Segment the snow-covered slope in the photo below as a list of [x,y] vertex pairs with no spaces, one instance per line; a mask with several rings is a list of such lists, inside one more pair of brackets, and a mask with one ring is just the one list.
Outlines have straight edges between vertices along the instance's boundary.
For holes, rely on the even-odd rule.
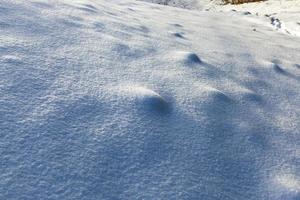
[[54,0],[50,1],[24,0],[1,0],[0,9],[0,199],[78,199],[87,200],[144,199],[267,200],[295,200],[300,198],[300,93],[300,40],[273,30],[269,27],[240,18],[233,18],[227,13],[199,12],[128,0]]
[[211,4],[205,8],[211,7],[209,8],[213,11],[227,11],[250,12],[255,19],[260,19],[257,21],[272,25],[276,29],[294,36],[300,36],[300,0],[268,0],[263,2],[257,2],[245,4],[237,5],[225,5]]
[[226,4],[221,0],[138,0],[143,1],[155,3],[188,9],[223,12],[231,12],[231,17],[241,17],[241,15],[249,15],[244,19],[261,24],[265,24],[267,26],[273,26],[274,29],[295,36],[300,36],[300,0],[271,0],[256,2],[240,4],[236,5]]

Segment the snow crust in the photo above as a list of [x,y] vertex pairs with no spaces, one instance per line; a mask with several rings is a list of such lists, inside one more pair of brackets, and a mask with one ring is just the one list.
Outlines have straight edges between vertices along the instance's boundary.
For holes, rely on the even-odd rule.
[[291,37],[253,20],[231,17],[231,13],[193,11],[130,0],[0,0],[0,199],[46,199],[76,199],[87,200],[144,199],[267,200],[296,200],[300,198],[300,56],[300,41],[298,37]]

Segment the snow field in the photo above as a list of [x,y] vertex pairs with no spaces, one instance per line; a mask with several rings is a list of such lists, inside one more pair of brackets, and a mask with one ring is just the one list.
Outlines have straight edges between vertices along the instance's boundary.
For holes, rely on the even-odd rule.
[[193,11],[127,0],[94,1],[90,0],[36,1],[17,1],[5,0],[0,3],[0,131],[0,153],[3,158],[0,162],[0,199],[200,199],[212,200],[225,199],[250,199],[294,200],[299,198],[299,131],[300,127],[299,40],[277,32],[262,24],[238,18],[229,18],[230,14]]

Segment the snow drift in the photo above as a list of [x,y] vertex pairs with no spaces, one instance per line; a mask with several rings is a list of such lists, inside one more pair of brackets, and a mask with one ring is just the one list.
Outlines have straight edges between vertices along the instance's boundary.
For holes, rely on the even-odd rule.
[[192,11],[127,0],[80,0],[26,1],[2,0],[0,4],[0,72],[0,199],[190,199],[222,200],[227,199],[252,200],[295,200],[300,198],[300,134],[300,82],[300,40],[274,31],[269,27],[238,18],[229,18],[230,14]]

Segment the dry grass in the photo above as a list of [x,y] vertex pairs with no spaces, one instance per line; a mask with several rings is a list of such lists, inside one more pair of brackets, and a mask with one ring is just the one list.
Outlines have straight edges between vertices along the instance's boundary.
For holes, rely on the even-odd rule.
[[254,2],[265,1],[263,0],[225,0],[223,1],[227,4],[238,4],[249,3]]

